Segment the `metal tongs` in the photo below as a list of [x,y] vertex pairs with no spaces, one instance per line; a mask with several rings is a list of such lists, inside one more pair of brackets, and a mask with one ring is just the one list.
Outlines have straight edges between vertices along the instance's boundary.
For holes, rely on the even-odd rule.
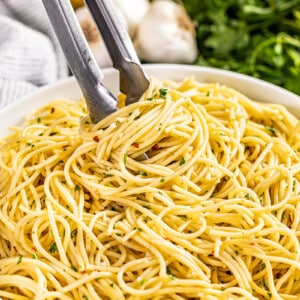
[[[52,25],[65,55],[71,70],[78,82],[86,101],[90,117],[93,123],[97,123],[102,119],[117,110],[117,100],[102,82],[104,76],[99,67],[90,49],[82,31],[73,9],[69,0],[42,0]],[[86,5],[89,9],[101,34],[113,62],[114,68],[118,69],[120,73],[120,91],[126,95],[126,105],[136,102],[142,95],[149,86],[149,79],[142,68],[130,38],[126,30],[118,18],[115,8],[111,0],[85,0]]]

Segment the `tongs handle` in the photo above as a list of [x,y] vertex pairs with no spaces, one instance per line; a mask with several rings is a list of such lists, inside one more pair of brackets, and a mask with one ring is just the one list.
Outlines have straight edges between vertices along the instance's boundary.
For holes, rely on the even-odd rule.
[[113,66],[120,71],[120,90],[127,96],[126,103],[127,105],[137,101],[147,89],[149,85],[149,78],[142,68],[140,62],[130,38],[130,37],[116,12],[116,8],[111,0],[84,0],[91,13],[104,41],[113,62]]
[[88,45],[72,7],[70,1],[62,0],[42,0],[52,25],[68,62],[70,68],[77,80],[79,84],[86,101],[90,116],[93,123],[96,123],[108,115],[117,110],[117,102],[115,98],[110,92],[102,83],[103,75]]

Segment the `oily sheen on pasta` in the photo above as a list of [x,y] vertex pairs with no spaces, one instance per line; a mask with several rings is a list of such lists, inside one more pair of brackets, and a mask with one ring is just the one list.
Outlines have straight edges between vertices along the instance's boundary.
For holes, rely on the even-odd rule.
[[152,79],[148,90],[139,102],[122,108],[97,124],[90,124],[84,101],[57,100],[29,115],[23,128],[13,128],[13,133],[0,141],[0,299],[134,299],[282,299],[295,300],[300,298],[300,125],[298,120],[282,106],[253,102],[235,90],[219,84],[203,84],[190,78],[178,83]]

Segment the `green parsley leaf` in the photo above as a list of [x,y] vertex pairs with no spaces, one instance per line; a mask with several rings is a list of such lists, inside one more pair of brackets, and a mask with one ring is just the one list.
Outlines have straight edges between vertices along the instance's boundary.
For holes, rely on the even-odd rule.
[[49,252],[52,253],[53,253],[58,251],[56,242],[54,242],[50,247]]
[[183,156],[180,160],[179,164],[180,166],[184,164],[185,162],[185,158]]
[[166,269],[166,272],[170,279],[173,280],[175,279],[172,273],[171,272],[170,268],[168,266]]
[[22,261],[23,256],[20,255],[18,258],[17,264],[20,264]]
[[78,272],[78,270],[72,263],[71,265],[71,269],[75,271],[76,272]]
[[229,1],[207,0],[181,0],[191,18],[198,24],[196,30],[198,45],[198,56],[196,64],[204,66],[210,66],[246,74],[272,82],[296,93],[300,94],[300,76],[299,67],[300,55],[299,6],[299,0],[237,0]]
[[138,175],[141,175],[145,177],[147,176],[147,172],[139,169],[138,171]]
[[159,90],[160,96],[161,98],[166,99],[166,97],[168,90],[167,88],[160,88]]
[[276,134],[275,129],[273,126],[269,127],[267,125],[266,129],[269,131],[274,135]]

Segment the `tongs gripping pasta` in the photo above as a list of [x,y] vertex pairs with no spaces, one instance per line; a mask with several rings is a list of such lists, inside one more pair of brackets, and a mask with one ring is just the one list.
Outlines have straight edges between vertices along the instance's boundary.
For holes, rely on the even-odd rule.
[[[70,2],[67,0],[43,0],[43,2],[55,32],[66,57],[71,70],[75,76],[85,98],[92,122],[96,123],[108,115],[117,110],[117,101],[109,90],[102,84],[103,75],[93,55],[83,34]],[[127,104],[137,101],[149,85],[149,81],[142,69],[127,32],[123,28],[117,17],[114,13],[112,3],[106,1],[86,1],[94,17],[97,24],[101,27],[107,47],[110,52],[115,67],[120,70],[120,90],[127,95]]]
[[130,38],[126,30],[119,19],[113,4],[111,0],[84,0],[91,13],[100,32],[112,59],[114,67],[120,71],[120,90],[127,96],[126,101],[126,105],[138,101],[149,85],[149,81],[148,77],[143,70]]

